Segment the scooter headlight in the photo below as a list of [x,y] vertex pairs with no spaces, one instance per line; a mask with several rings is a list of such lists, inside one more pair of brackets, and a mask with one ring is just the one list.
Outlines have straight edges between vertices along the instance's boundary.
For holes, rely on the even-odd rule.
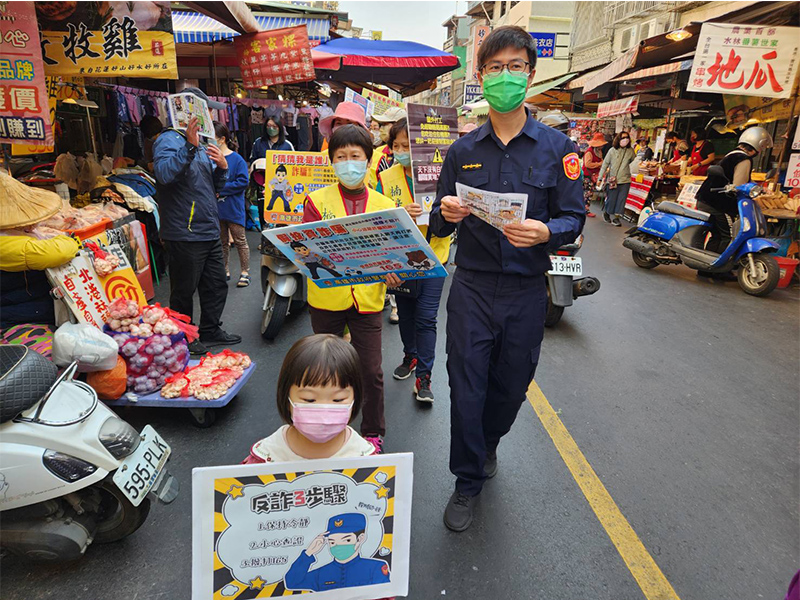
[[116,417],[109,417],[102,426],[98,437],[100,441],[113,457],[119,460],[128,456],[134,452],[138,446],[141,440],[140,435],[133,427],[123,420]]
[[61,479],[71,483],[79,480],[94,473],[97,469],[95,465],[72,456],[48,449],[43,456],[43,464],[48,470]]

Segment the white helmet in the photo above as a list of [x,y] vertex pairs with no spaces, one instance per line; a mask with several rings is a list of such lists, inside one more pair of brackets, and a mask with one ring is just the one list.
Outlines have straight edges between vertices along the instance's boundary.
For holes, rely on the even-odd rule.
[[738,141],[739,144],[746,144],[758,153],[773,147],[773,141],[771,136],[764,127],[757,126],[755,127],[751,127],[743,131]]

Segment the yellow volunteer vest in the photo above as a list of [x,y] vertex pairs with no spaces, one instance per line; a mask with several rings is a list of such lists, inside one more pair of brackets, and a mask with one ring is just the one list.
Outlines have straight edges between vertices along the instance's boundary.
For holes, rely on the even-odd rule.
[[[392,199],[397,207],[401,207],[413,203],[414,199],[408,184],[403,167],[398,162],[389,168],[382,171],[378,176],[382,186],[383,194]],[[451,242],[451,237],[441,238],[432,235],[429,242],[437,257],[445,265],[448,259]],[[417,225],[423,236],[427,236],[428,227],[425,225]]]
[[374,149],[371,162],[369,166],[368,179],[368,186],[373,189],[376,189],[377,185],[377,170],[381,159],[384,155],[385,144]]
[[[322,289],[316,283],[308,279],[308,302],[314,308],[331,311],[344,311],[355,305],[359,313],[373,313],[382,311],[384,306],[386,287],[385,283],[366,284]],[[348,216],[337,183],[312,192],[309,196],[320,214],[337,218]],[[395,208],[395,203],[390,199],[372,189],[368,189],[368,197],[364,213],[366,213]]]

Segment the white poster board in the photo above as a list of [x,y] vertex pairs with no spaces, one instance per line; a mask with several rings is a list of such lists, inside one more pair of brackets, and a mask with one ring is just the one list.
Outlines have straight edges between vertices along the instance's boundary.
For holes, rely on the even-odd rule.
[[683,187],[677,199],[677,203],[691,209],[696,209],[697,204],[696,195],[702,184],[702,182],[697,182],[695,183],[686,183]]
[[785,187],[796,188],[800,188],[800,153],[791,153],[787,169],[787,173],[784,184]]
[[334,600],[368,600],[408,595],[411,510],[413,479],[413,454],[405,453],[343,459],[333,459],[196,468],[192,477],[193,538],[192,543],[192,600],[207,600],[240,596],[264,598],[280,597],[301,590],[303,597]]
[[108,306],[109,302],[103,286],[86,251],[82,249],[71,261],[58,267],[46,269],[47,278],[62,297],[64,303],[79,322],[90,324],[101,330],[108,316]]
[[173,128],[183,131],[187,129],[190,120],[195,116],[198,120],[199,134],[208,138],[215,139],[215,133],[212,118],[207,104],[205,100],[191,93],[181,93],[168,96],[168,111]]
[[793,142],[792,143],[791,150],[800,150],[800,122],[798,122],[796,126]]
[[702,25],[686,91],[778,98],[790,98],[800,62],[797,57],[800,50],[800,27],[773,27],[765,25],[739,25],[727,23],[706,23]]

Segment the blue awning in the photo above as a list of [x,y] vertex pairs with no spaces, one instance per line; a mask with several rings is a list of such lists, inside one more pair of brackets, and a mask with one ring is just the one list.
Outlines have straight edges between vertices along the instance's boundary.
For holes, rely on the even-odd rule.
[[[172,18],[174,35],[177,43],[187,43],[210,42],[233,38],[240,34],[208,16],[200,13],[183,11],[172,11]],[[325,42],[330,39],[329,33],[330,25],[328,18],[320,18],[253,15],[264,31],[306,24],[310,40]]]

